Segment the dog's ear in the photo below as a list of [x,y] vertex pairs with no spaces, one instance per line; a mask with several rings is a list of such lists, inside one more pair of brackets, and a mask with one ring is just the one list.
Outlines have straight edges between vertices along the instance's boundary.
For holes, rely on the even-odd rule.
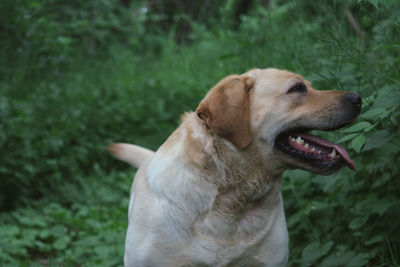
[[249,92],[253,85],[254,80],[248,76],[242,75],[230,75],[219,82],[216,86],[211,89],[200,103],[196,111],[199,118],[205,122],[207,126],[213,130],[218,135],[227,139],[240,149],[248,146],[252,138],[252,133],[250,123]]

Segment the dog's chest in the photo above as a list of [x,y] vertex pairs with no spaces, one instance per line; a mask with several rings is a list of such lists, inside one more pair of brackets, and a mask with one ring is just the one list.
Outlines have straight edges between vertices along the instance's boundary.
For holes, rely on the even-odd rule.
[[211,239],[204,239],[198,240],[194,239],[191,245],[187,247],[184,252],[184,258],[188,259],[186,263],[181,266],[285,266],[288,258],[288,242],[287,231],[284,223],[283,226],[272,230],[272,235],[266,235],[260,240],[256,240],[248,242],[239,242],[235,244],[229,242],[225,243]]
[[206,238],[196,238],[192,241],[191,245],[186,248],[184,252],[185,256],[189,259],[188,265],[192,264],[196,265],[197,264],[201,266],[237,266],[236,263],[240,262],[240,259],[253,260],[254,258],[252,254],[253,246],[245,243],[235,243],[235,244],[231,241],[226,241],[216,240],[212,238]]
[[233,227],[226,221],[214,218],[210,218],[202,220],[194,225],[194,230],[190,244],[184,249],[185,258],[190,259],[190,262],[206,266],[283,266],[286,264],[288,252],[288,237],[281,196],[273,210],[269,210],[268,215],[259,217],[259,221],[255,223],[256,217],[247,218],[251,221],[245,220]]

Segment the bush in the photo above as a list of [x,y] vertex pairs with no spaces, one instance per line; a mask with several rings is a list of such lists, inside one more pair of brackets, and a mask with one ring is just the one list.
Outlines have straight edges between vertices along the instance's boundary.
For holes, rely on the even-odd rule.
[[[82,196],[70,197],[76,202],[68,206],[62,205],[45,198],[34,203],[30,207],[20,208],[0,216],[0,266],[56,266],[60,265],[75,266],[121,266],[123,258],[124,236],[127,225],[127,215],[128,198],[121,198],[120,195],[128,195],[130,181],[126,177],[127,173],[111,173],[106,180],[99,181],[97,177],[88,177],[84,186],[81,190]],[[115,220],[109,218],[119,218]]]

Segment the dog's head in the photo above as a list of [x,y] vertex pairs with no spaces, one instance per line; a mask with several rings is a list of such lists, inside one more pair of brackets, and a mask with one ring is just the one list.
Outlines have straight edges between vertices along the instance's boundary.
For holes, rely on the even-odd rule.
[[344,162],[348,167],[355,169],[355,165],[348,155],[345,149],[340,146],[306,133],[311,130],[333,130],[344,126],[355,120],[360,113],[361,105],[361,97],[357,94],[340,91],[320,91],[313,89],[311,84],[299,75],[286,71],[274,69],[253,69],[242,75],[232,75],[225,78],[209,91],[196,110],[197,114],[213,132],[229,141],[239,149],[246,149],[250,144],[258,146],[268,154],[268,158],[276,160],[291,167],[304,169],[323,174],[329,174],[339,169]]

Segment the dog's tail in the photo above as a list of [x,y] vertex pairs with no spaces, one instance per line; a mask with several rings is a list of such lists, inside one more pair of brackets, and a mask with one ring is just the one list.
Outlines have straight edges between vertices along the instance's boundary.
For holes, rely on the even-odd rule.
[[130,164],[137,168],[138,168],[144,164],[147,160],[153,156],[154,152],[150,150],[136,145],[121,143],[117,143],[109,146],[107,148],[108,151],[117,158]]

